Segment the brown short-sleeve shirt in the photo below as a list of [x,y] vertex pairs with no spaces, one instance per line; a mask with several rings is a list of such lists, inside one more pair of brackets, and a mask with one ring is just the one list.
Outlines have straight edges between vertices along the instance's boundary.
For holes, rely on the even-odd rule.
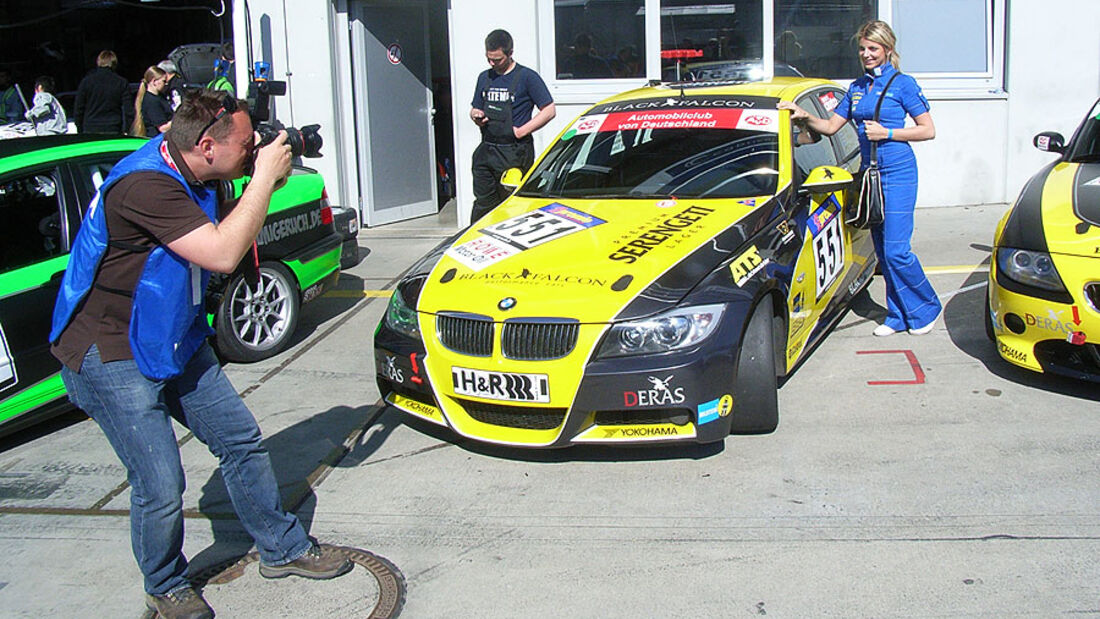
[[[103,362],[133,358],[128,336],[132,297],[100,289],[134,291],[149,252],[138,252],[109,246],[100,264],[93,286],[66,329],[51,349],[54,356],[74,371],[79,371],[84,357],[90,347],[96,344]],[[160,172],[135,172],[118,181],[106,193],[103,205],[110,240],[151,248],[171,243],[211,221],[178,181]],[[192,184],[200,184],[184,163],[177,150],[170,146],[169,151],[185,179]]]

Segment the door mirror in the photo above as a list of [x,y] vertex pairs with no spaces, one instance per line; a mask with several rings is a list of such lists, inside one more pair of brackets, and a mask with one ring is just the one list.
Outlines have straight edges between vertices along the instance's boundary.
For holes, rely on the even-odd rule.
[[1036,148],[1042,151],[1058,153],[1064,153],[1065,149],[1065,142],[1064,138],[1060,133],[1052,131],[1045,131],[1036,135],[1033,139],[1033,143]]
[[514,190],[519,186],[523,176],[523,172],[518,168],[508,168],[502,175],[500,183],[508,189],[510,190]]
[[833,193],[844,189],[851,185],[854,180],[852,174],[841,167],[826,165],[814,168],[807,176],[800,189],[800,193]]

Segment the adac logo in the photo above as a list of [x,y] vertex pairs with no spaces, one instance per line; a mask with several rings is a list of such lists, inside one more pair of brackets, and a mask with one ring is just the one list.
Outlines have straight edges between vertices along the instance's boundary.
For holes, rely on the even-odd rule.
[[674,375],[670,375],[663,379],[649,375],[648,380],[653,385],[653,389],[634,391],[623,392],[624,406],[628,407],[643,406],[657,406],[683,403],[685,399],[684,387],[672,387],[670,383]]
[[770,116],[759,114],[751,114],[743,117],[742,122],[748,125],[755,126],[767,126],[772,124],[772,119]]

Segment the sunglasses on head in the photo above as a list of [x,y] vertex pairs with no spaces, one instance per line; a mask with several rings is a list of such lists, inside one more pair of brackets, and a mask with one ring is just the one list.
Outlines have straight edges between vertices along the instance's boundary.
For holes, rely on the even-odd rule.
[[227,94],[223,98],[222,105],[211,120],[205,125],[195,141],[195,146],[197,146],[206,132],[223,117],[227,114],[233,114],[239,110],[237,99],[231,95]]

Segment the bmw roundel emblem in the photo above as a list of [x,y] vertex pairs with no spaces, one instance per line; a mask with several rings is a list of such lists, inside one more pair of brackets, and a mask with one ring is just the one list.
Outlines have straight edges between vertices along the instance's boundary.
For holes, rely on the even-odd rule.
[[516,299],[513,297],[507,297],[498,302],[498,308],[503,311],[511,310],[516,304]]

